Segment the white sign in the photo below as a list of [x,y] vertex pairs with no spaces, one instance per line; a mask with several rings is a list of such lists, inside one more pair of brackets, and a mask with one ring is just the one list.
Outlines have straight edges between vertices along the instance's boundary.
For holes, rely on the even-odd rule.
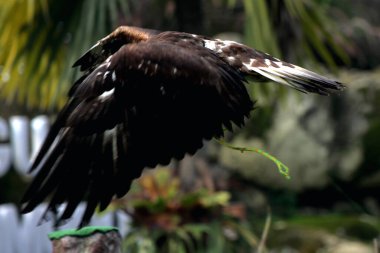
[[50,126],[48,116],[42,115],[36,117],[31,120],[24,116],[13,116],[9,118],[9,122],[0,117],[0,176],[4,175],[12,166],[22,175],[28,175],[27,171],[31,160],[36,154],[46,136]]

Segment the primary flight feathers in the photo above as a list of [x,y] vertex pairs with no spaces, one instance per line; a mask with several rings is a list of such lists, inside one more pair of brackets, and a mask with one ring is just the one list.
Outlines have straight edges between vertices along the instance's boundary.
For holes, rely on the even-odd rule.
[[213,39],[197,35],[178,32],[164,32],[160,33],[133,27],[122,26],[96,44],[74,63],[74,67],[79,67],[83,74],[73,85],[69,92],[68,102],[58,115],[30,169],[38,171],[22,200],[24,213],[29,212],[46,199],[50,200],[43,219],[47,218],[49,212],[57,213],[57,207],[66,202],[63,212],[59,214],[57,224],[70,218],[81,201],[86,201],[87,205],[80,226],[88,224],[96,208],[103,210],[108,206],[113,197],[121,197],[127,193],[133,180],[141,175],[143,168],[169,163],[172,158],[181,159],[187,154],[194,154],[202,145],[204,140],[223,136],[223,129],[232,130],[232,125],[243,126],[245,119],[253,108],[253,104],[244,85],[247,77],[260,80],[266,79],[295,88],[300,91],[326,95],[341,90],[345,87],[340,83],[289,63],[284,62],[269,55],[235,42]]

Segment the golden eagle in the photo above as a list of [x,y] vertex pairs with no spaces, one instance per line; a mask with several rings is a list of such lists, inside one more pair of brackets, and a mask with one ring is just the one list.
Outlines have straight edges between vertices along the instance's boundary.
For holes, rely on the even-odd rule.
[[55,212],[60,204],[67,203],[58,218],[58,223],[71,217],[79,203],[84,200],[87,204],[80,226],[88,224],[96,208],[104,210],[115,196],[119,198],[127,193],[133,180],[139,177],[144,168],[169,163],[172,158],[181,159],[187,154],[194,154],[202,145],[204,140],[223,136],[223,129],[232,130],[232,125],[243,126],[245,119],[253,108],[253,103],[248,94],[245,85],[247,76],[257,80],[269,80],[289,86],[303,92],[310,92],[326,95],[344,88],[342,84],[254,49],[233,41],[218,40],[198,35],[179,32],[154,32],[134,27],[122,26],[100,41],[74,63],[74,67],[79,67],[83,74],[73,85],[69,92],[68,102],[59,113],[30,169],[38,171],[23,198],[23,213],[30,212],[39,204],[49,197],[49,203],[44,216],[51,211]]

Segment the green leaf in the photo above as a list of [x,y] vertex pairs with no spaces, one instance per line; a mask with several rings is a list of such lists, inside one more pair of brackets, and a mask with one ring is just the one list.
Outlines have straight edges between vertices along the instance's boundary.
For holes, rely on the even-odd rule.
[[192,223],[183,225],[183,229],[187,231],[192,234],[195,238],[199,240],[202,239],[202,235],[205,233],[206,233],[210,232],[210,228],[208,225],[202,224],[190,224]]
[[231,197],[229,192],[217,192],[209,195],[202,195],[200,199],[200,203],[205,207],[211,207],[220,205],[222,206],[227,205]]
[[258,239],[256,235],[253,232],[242,225],[236,222],[229,222],[226,224],[236,230],[239,235],[253,248],[258,246]]

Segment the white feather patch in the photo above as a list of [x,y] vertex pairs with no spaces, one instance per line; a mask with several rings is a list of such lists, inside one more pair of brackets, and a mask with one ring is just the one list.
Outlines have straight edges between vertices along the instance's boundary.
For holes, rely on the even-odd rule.
[[106,79],[110,72],[111,71],[106,71],[103,76],[103,79]]
[[114,92],[114,88],[111,89],[111,90],[103,92],[98,98],[99,100],[103,101],[107,99],[111,96],[112,96]]
[[275,67],[271,66],[269,59],[265,59],[265,63],[268,67],[259,66],[261,67],[253,67],[252,65],[256,59],[251,59],[249,63],[243,63],[244,66],[249,70],[257,73],[269,79],[278,83],[282,84],[298,89],[302,89],[302,86],[292,81],[292,80],[296,79],[300,81],[303,79],[317,78],[316,77],[308,73],[308,71],[302,68],[296,66],[292,67],[287,66],[282,63],[284,62],[274,62],[280,67]]
[[204,47],[205,47],[213,51],[215,51],[217,47],[216,44],[218,42],[211,40],[204,40],[205,44]]
[[108,57],[105,62],[107,66],[107,69],[111,64],[112,55]]
[[241,46],[243,45],[234,41],[228,40],[219,40],[221,39],[209,40],[205,39],[204,41],[205,45],[203,46],[213,51],[218,53],[222,53],[224,48],[229,47],[232,45],[241,45]]
[[111,76],[112,80],[112,81],[116,81],[117,78],[116,75],[115,71],[113,71]]

